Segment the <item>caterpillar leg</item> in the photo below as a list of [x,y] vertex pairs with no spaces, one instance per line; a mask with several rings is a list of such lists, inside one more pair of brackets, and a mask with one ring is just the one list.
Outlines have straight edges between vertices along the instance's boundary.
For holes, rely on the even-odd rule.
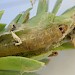
[[22,44],[22,42],[20,38],[12,31],[11,32],[12,36],[15,41],[16,41],[15,44],[16,46]]

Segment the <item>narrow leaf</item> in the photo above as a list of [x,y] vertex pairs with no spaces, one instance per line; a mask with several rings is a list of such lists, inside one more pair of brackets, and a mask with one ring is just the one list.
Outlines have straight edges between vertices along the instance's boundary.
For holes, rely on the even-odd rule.
[[9,25],[12,25],[10,24],[15,23],[16,24],[22,15],[21,13],[17,15]]
[[70,16],[74,15],[75,11],[75,6],[72,7],[68,9],[63,13],[61,15],[68,17],[72,17]]
[[39,62],[39,61],[28,58],[15,56],[9,56],[7,57],[1,57],[0,60],[0,70],[13,71],[19,72],[22,73],[27,72],[31,72],[35,71],[44,66],[44,63],[43,62]]
[[37,10],[37,14],[43,13],[48,11],[48,1],[44,0],[39,0],[38,9]]
[[37,56],[34,56],[30,58],[37,60],[41,60],[47,58],[51,53],[52,55],[52,50],[48,51],[47,53],[43,53]]
[[0,31],[3,31],[5,28],[6,24],[4,24],[0,23]]
[[21,17],[20,18],[17,23],[21,24],[26,22],[29,18],[29,11],[33,8],[30,8],[28,9],[24,12],[23,12]]
[[12,27],[15,23],[16,24],[22,15],[23,14],[18,14],[11,22],[11,23],[7,26],[6,31],[9,31]]
[[24,12],[21,13],[17,15],[9,25],[8,25],[6,30],[8,31],[12,29],[11,28],[14,26],[12,25],[17,25],[17,23],[19,28],[20,26],[19,25],[26,22],[29,18],[29,11],[32,9],[30,8]]
[[1,10],[0,13],[0,20],[4,12],[4,10]]
[[57,14],[58,11],[61,5],[62,1],[63,0],[57,0],[54,7],[52,11],[52,13]]
[[75,49],[75,48],[71,42],[67,42],[63,44],[60,46],[53,49],[55,50],[66,50]]

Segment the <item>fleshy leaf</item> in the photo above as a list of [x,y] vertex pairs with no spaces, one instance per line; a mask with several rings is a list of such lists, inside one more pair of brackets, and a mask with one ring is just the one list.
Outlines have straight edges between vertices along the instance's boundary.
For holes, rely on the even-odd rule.
[[48,11],[48,1],[44,0],[39,0],[39,2],[37,10],[37,14],[40,14]]
[[4,12],[4,10],[1,10],[0,13],[0,20]]
[[3,31],[5,28],[6,24],[4,24],[0,23],[0,31]]
[[55,5],[52,11],[52,13],[56,14],[58,11],[61,5],[62,1],[63,0],[57,0]]
[[29,11],[33,8],[30,8],[28,9],[24,12],[23,13],[21,17],[19,19],[17,23],[21,24],[26,22],[29,18]]
[[67,42],[63,44],[60,46],[53,49],[55,50],[66,50],[75,49],[75,48],[71,42]]
[[13,71],[14,73],[14,71],[22,73],[27,72],[31,72],[35,71],[44,66],[44,63],[39,61],[28,58],[15,56],[9,56],[7,57],[1,57],[0,60],[0,70],[9,71]]
[[68,9],[63,13],[61,15],[68,17],[71,17],[75,12],[75,6],[72,7]]

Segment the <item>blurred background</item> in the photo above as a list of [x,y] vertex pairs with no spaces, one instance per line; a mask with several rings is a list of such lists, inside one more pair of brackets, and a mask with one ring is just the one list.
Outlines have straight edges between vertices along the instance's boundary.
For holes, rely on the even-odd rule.
[[[28,75],[75,75],[75,50],[69,50],[65,51],[59,51],[59,52],[58,56],[54,57],[50,57],[49,59],[49,63],[45,66],[46,67],[42,69],[35,73],[31,73]],[[32,7],[30,2],[28,1],[30,0],[0,0],[0,10],[5,10],[5,12],[1,20],[0,21],[0,22],[5,23],[8,25],[15,17],[15,16],[23,11],[24,11],[30,7]],[[59,15],[67,9],[75,5],[75,0],[63,0],[63,2],[57,14],[58,15]],[[36,14],[38,3],[39,0],[36,0],[35,5],[34,3],[33,8],[30,12],[30,18],[33,16],[37,15]],[[51,12],[53,8],[56,1],[57,0],[49,0],[49,10],[47,11]]]

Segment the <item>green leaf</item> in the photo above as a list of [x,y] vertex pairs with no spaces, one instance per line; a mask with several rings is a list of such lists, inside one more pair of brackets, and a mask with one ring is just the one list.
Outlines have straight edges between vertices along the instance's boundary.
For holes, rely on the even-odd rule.
[[57,14],[58,11],[61,5],[62,1],[63,0],[57,0],[54,7],[52,11],[52,13]]
[[44,0],[39,0],[38,9],[37,10],[37,14],[40,14],[48,11],[48,2],[49,0],[48,1]]
[[31,72],[35,71],[44,66],[44,63],[43,62],[39,62],[39,61],[28,58],[16,56],[9,56],[7,57],[1,57],[0,60],[0,70],[7,71],[14,71],[22,73],[27,72]]
[[52,50],[49,51],[45,53],[43,53],[37,56],[33,56],[30,58],[37,60],[41,60],[47,58],[51,53],[52,55]]
[[14,26],[12,25],[17,25],[17,23],[19,28],[20,26],[18,25],[25,23],[29,18],[29,11],[32,9],[30,8],[26,10],[26,11],[19,14],[14,18],[12,22],[8,25],[6,30],[8,31],[12,29],[11,28]]
[[12,25],[13,23],[16,24],[22,15],[21,13],[17,15],[9,25]]
[[30,8],[28,9],[24,12],[23,13],[21,17],[19,19],[17,23],[21,24],[26,22],[29,18],[29,11],[33,8]]
[[0,20],[4,12],[4,10],[1,10],[0,13]]
[[75,11],[75,6],[72,7],[68,9],[63,13],[61,15],[68,17],[72,17],[70,16],[74,15]]
[[3,31],[5,28],[6,24],[4,24],[0,23],[0,31]]
[[0,75],[22,75],[22,74],[18,72],[8,71],[4,70],[0,70]]
[[7,25],[6,31],[11,31],[9,30],[13,27],[12,26],[16,24],[22,15],[23,14],[18,14],[11,22],[8,26]]
[[34,72],[25,72],[22,74],[19,72],[7,71],[0,71],[0,75],[40,75]]
[[66,50],[75,49],[75,48],[71,42],[67,42],[63,44],[60,46],[53,49],[55,50]]

